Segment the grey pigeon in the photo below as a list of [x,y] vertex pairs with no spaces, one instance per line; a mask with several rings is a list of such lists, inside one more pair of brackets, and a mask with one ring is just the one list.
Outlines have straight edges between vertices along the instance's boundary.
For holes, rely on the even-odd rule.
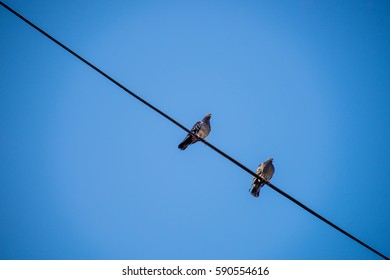
[[[207,114],[203,119],[202,121],[198,121],[193,127],[190,131],[202,139],[204,139],[207,137],[211,130],[210,120],[211,116],[211,114]],[[199,141],[199,139],[191,134],[189,132],[186,137],[178,146],[179,149],[184,150],[190,145]]]
[[[269,158],[264,162],[259,165],[256,171],[256,174],[267,181],[271,179],[273,175],[275,170],[274,167],[272,163],[273,162],[273,158]],[[254,177],[251,187],[251,194],[256,197],[258,198],[261,187],[265,185],[264,181],[259,180],[258,178]]]

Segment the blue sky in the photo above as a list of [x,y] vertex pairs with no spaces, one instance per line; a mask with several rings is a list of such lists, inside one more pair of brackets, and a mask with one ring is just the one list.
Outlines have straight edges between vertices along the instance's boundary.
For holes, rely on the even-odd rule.
[[[9,1],[7,4],[123,84],[189,128],[208,113],[212,113],[209,141],[253,170],[265,159],[273,157],[276,170],[272,181],[275,185],[384,254],[390,256],[390,149],[390,102],[389,98],[390,82],[390,7],[387,1],[45,1]],[[201,143],[193,145],[183,152],[176,147],[186,133],[115,86],[1,7],[0,12],[0,121],[1,127],[0,140],[0,259],[380,259],[376,255],[300,208],[268,187],[263,188],[257,200],[248,193],[252,177]]]

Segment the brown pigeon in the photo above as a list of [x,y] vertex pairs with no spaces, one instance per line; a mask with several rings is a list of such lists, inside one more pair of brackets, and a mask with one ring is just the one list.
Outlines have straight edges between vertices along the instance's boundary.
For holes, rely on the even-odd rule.
[[[273,175],[275,170],[274,167],[272,163],[273,162],[273,158],[269,158],[264,162],[259,165],[256,171],[256,174],[267,181],[271,179]],[[258,178],[254,177],[251,187],[251,194],[256,197],[258,198],[261,187],[265,185],[264,181],[259,180]]]

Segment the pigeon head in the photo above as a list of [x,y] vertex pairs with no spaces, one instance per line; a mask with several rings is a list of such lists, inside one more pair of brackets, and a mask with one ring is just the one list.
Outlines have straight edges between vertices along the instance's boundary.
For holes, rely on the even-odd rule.
[[273,158],[270,158],[265,161],[267,162],[271,162],[272,163],[273,162]]
[[208,123],[209,123],[210,119],[212,115],[211,114],[207,114],[203,119],[202,121]]

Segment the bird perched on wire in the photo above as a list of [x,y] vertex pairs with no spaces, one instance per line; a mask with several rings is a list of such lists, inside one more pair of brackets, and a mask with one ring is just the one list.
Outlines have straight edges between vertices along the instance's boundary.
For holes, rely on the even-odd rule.
[[185,138],[178,146],[179,149],[184,150],[190,145],[199,141],[199,138],[204,139],[207,137],[211,130],[210,120],[211,116],[211,114],[207,114],[202,120],[203,121],[199,121],[192,127],[191,132],[197,136],[199,137],[196,137],[188,132],[188,134]]
[[[271,179],[273,175],[275,170],[272,161],[273,163],[273,158],[269,158],[264,162],[259,165],[256,171],[256,174],[267,181]],[[259,178],[254,177],[251,187],[251,194],[256,197],[258,198],[261,187],[263,187],[265,183],[264,181],[257,179]]]

